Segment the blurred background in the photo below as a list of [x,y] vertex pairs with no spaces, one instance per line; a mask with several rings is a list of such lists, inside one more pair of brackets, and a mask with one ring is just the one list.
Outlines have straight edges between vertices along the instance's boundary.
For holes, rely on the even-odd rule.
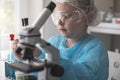
[[[3,77],[5,77],[4,66],[4,61],[8,52],[10,51],[10,45],[11,47],[10,38],[10,34],[14,34],[15,38],[19,38],[19,34],[20,30],[24,27],[22,24],[22,20],[23,18],[27,18],[29,24],[26,26],[30,26],[41,12],[44,7],[51,1],[49,0],[0,0],[0,66],[2,66],[2,68],[0,68],[0,73],[2,73],[0,76],[0,80],[3,80]],[[120,80],[120,75],[119,77],[120,71],[120,0],[95,0],[95,3],[98,10],[96,20],[94,24],[90,26],[88,28],[88,33],[98,37],[99,38],[101,38],[107,47],[110,61],[110,73],[109,80]],[[40,30],[42,35],[41,37],[46,40],[52,36],[58,33],[56,28],[52,21],[51,17],[49,17],[49,18],[43,26],[41,30]],[[99,25],[95,25],[95,24],[97,24]]]

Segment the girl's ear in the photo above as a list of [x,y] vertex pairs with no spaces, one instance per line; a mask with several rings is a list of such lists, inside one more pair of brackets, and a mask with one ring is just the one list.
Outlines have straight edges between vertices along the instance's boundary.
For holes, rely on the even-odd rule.
[[88,25],[92,23],[96,17],[96,13],[94,11],[90,11],[87,15],[88,23]]

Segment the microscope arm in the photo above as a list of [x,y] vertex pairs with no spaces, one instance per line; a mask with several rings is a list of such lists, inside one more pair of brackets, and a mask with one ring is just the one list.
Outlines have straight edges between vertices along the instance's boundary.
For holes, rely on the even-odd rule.
[[49,43],[42,39],[41,39],[39,43],[38,43],[41,47],[46,53],[46,56],[45,56],[48,62],[51,62],[55,64],[59,64],[60,61],[58,60],[60,60],[59,57],[60,59],[59,50],[53,46]]

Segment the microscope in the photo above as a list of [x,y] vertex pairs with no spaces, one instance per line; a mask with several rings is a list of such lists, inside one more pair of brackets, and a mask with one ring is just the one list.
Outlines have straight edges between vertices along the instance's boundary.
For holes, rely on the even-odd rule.
[[[22,52],[22,59],[21,57],[20,61],[11,63],[9,65],[10,67],[22,72],[27,73],[25,74],[35,72],[41,72],[39,73],[45,75],[43,76],[39,76],[38,74],[39,78],[38,80],[60,80],[60,78],[63,74],[64,73],[64,69],[59,65],[60,63],[60,57],[59,50],[46,41],[42,39],[41,40],[41,35],[39,31],[42,26],[51,14],[56,6],[54,2],[50,2],[47,7],[45,7],[41,13],[34,22],[31,26],[25,28],[21,31],[19,35],[20,37],[20,43],[19,43],[17,48],[16,51],[17,54],[21,54]],[[46,56],[44,60],[38,60],[33,56],[33,52],[37,46],[35,45],[39,45],[46,53],[45,54]]]

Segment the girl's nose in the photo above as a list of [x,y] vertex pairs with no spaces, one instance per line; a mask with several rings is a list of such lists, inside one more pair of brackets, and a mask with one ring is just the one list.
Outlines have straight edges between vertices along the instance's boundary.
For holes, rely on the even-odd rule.
[[59,17],[58,24],[59,25],[63,26],[65,23],[64,18],[62,16],[60,19]]

